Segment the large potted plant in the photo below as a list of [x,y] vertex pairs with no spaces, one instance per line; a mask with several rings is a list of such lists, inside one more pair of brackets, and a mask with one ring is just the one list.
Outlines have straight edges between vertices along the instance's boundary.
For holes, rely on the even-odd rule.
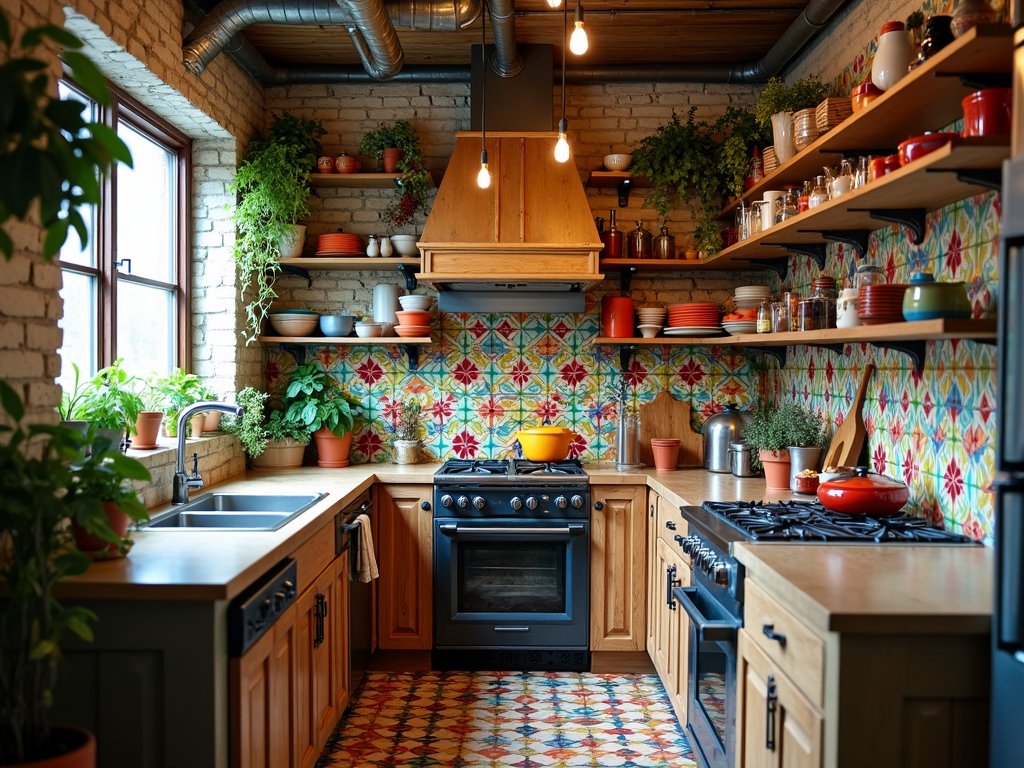
[[165,432],[168,437],[177,437],[177,423],[179,414],[187,407],[203,400],[206,390],[200,378],[195,374],[191,374],[180,368],[175,368],[169,376],[161,377],[153,377],[150,381],[150,387],[162,397],[166,410]]
[[118,358],[113,365],[99,371],[89,383],[72,418],[87,420],[96,431],[97,435],[116,445],[120,444],[126,433],[134,434],[139,415],[143,408],[143,401],[136,391],[137,379],[125,371],[121,366],[123,358]]
[[329,376],[318,361],[313,359],[297,368],[290,377],[285,397],[286,404],[285,421],[305,427],[313,436],[316,444],[319,466],[331,468],[348,466],[355,412],[360,407],[348,399],[333,378]]
[[85,456],[89,440],[76,430],[60,426],[37,424],[23,426],[24,406],[15,390],[0,380],[0,403],[10,425],[0,425],[0,499],[0,530],[4,531],[4,557],[0,559],[0,576],[4,584],[4,605],[0,615],[0,765],[15,765],[49,759],[58,760],[45,765],[95,766],[95,742],[89,733],[75,729],[51,727],[49,721],[64,635],[69,633],[90,641],[95,614],[82,607],[66,607],[54,597],[54,586],[64,577],[85,573],[90,561],[75,545],[69,519],[103,540],[122,547],[123,541],[112,529],[102,500],[94,491],[99,487],[118,486],[118,501],[138,516],[141,505],[134,494],[123,486],[124,479],[149,480],[149,473],[141,464],[97,443],[92,456]]
[[404,174],[399,181],[395,199],[382,211],[381,217],[391,233],[393,227],[401,227],[413,222],[418,213],[426,210],[430,178],[424,167],[425,160],[419,143],[421,139],[409,121],[399,120],[392,125],[385,123],[363,136],[359,148],[360,153],[373,158],[387,172]]
[[771,77],[764,87],[754,111],[757,121],[765,128],[770,126],[773,130],[775,153],[780,164],[787,162],[796,152],[793,131],[793,113],[803,109],[815,108],[828,94],[828,87],[814,78],[797,79],[788,87],[780,77]]
[[776,408],[768,408],[756,411],[743,431],[743,440],[752,447],[752,466],[764,466],[767,488],[771,490],[784,490],[790,488],[791,465],[790,446],[809,446],[821,438],[821,419],[804,408],[794,405],[786,405]]
[[310,432],[304,425],[288,421],[282,412],[277,410],[266,411],[266,405],[269,395],[252,387],[246,387],[237,395],[237,403],[245,409],[241,418],[226,418],[223,422],[225,432],[238,436],[244,451],[249,455],[253,467],[264,469],[296,468],[302,465],[304,450],[310,439]]
[[309,183],[309,175],[322,151],[319,139],[326,133],[320,121],[301,119],[286,112],[275,116],[268,137],[251,142],[240,164],[231,189],[239,195],[233,218],[237,231],[233,255],[238,266],[243,294],[252,295],[247,306],[247,343],[251,343],[260,332],[270,305],[277,296],[273,288],[274,275],[280,270],[278,258],[301,255],[305,228],[298,225],[299,221],[310,214],[309,199],[312,193]]

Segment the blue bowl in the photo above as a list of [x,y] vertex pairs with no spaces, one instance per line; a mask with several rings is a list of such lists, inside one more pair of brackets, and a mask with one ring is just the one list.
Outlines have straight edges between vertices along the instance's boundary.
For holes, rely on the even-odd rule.
[[967,311],[948,309],[922,310],[908,310],[904,309],[903,314],[906,321],[919,321],[944,318],[955,319],[967,319],[971,317],[972,313]]
[[353,324],[356,317],[352,315],[321,315],[319,321],[320,327],[325,336],[332,337],[344,337],[350,335],[353,329]]

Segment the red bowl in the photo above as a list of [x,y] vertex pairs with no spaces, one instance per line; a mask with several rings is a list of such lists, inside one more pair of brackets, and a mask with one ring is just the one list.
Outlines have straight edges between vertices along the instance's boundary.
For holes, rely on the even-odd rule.
[[409,326],[429,326],[431,322],[431,311],[406,310],[407,311],[398,311],[395,313],[400,325]]
[[898,515],[909,499],[909,488],[903,483],[883,475],[870,472],[866,467],[857,467],[857,475],[833,479],[820,484],[817,493],[819,501],[829,510],[845,514],[861,514],[876,517],[884,517]]
[[952,132],[937,132],[911,138],[899,144],[898,149],[899,163],[905,165],[921,158],[947,144],[954,139],[959,138],[959,134]]

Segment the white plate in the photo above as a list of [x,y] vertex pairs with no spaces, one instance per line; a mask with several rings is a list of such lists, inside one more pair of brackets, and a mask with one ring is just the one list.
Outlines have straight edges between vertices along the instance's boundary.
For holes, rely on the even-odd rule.
[[667,336],[690,337],[701,337],[721,334],[721,328],[680,327],[673,328],[664,328],[663,333]]

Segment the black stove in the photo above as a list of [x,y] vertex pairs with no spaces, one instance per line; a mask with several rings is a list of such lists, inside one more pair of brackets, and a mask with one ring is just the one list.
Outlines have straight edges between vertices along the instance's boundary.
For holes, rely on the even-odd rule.
[[554,462],[536,462],[525,459],[499,460],[490,459],[480,460],[468,460],[453,459],[446,461],[434,474],[434,485],[455,486],[504,485],[508,484],[525,485],[556,485],[585,487],[589,481],[580,461],[573,459]]

